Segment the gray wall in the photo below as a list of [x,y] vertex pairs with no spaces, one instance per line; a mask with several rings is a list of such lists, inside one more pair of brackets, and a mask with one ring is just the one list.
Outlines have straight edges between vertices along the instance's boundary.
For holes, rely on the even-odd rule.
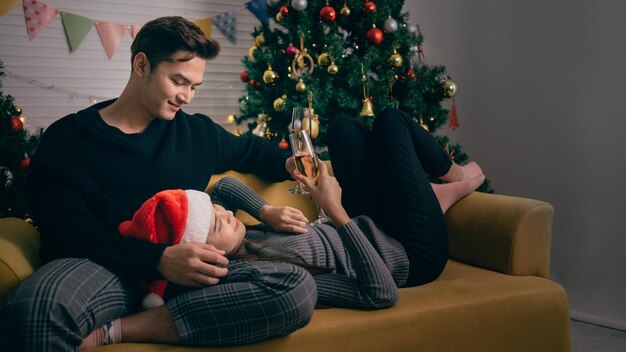
[[626,146],[624,135],[626,124],[626,41],[623,37],[626,32],[626,1],[521,1],[407,0],[405,8],[411,12],[411,21],[418,24],[425,37],[425,53],[428,64],[444,64],[459,88],[456,100],[461,127],[455,131],[443,130],[454,141],[462,144],[471,157],[481,165],[497,193],[547,200],[556,207],[552,247],[552,279],[563,285],[567,292],[573,317],[626,330],[626,234],[623,224],[625,206]]

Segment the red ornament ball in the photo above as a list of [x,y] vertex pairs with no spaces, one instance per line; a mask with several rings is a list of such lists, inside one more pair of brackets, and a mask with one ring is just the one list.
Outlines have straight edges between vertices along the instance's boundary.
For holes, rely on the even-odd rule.
[[367,31],[366,37],[368,41],[375,45],[378,45],[382,43],[383,39],[383,31],[377,28],[373,28]]
[[279,10],[279,11],[282,15],[283,16],[288,16],[289,12],[289,10],[287,6],[282,6]]
[[377,8],[376,4],[372,1],[368,1],[364,3],[364,11],[367,13],[375,12],[377,9]]
[[287,54],[291,56],[295,55],[296,54],[298,49],[292,44],[291,44],[287,47],[286,52]]
[[20,163],[20,168],[23,172],[24,171],[29,168],[30,162],[30,157],[25,157]]
[[11,120],[11,129],[14,133],[18,133],[22,131],[23,129],[23,123],[18,116],[13,116]]
[[240,80],[245,83],[246,82],[248,81],[248,71],[242,71],[240,75]]
[[288,142],[284,139],[282,139],[278,144],[279,148],[285,150],[289,148]]
[[336,12],[334,8],[330,6],[326,6],[321,9],[319,17],[320,21],[332,24],[335,22],[336,16]]

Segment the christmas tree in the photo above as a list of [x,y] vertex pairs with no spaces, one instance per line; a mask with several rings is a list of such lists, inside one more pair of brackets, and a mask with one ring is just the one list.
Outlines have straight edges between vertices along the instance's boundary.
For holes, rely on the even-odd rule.
[[41,135],[42,129],[32,134],[24,128],[22,112],[21,108],[14,103],[14,98],[10,95],[5,95],[2,91],[2,79],[5,75],[3,64],[0,60],[0,217],[13,216],[23,218],[28,218],[28,208],[25,196],[25,178],[30,162],[30,156],[34,151]]
[[[310,105],[316,113],[308,128],[319,152],[325,159],[326,130],[333,117],[343,114],[363,118],[370,124],[377,113],[389,107],[396,107],[414,117],[421,126],[433,133],[447,122],[451,128],[458,127],[454,102],[457,86],[446,74],[444,66],[429,66],[424,60],[423,37],[417,26],[408,22],[409,14],[402,11],[404,0],[376,1],[350,0],[267,0],[267,15],[275,20],[276,25],[256,27],[252,33],[255,42],[243,60],[246,69],[239,76],[246,85],[246,93],[240,100],[240,116],[233,117],[237,124],[248,124],[248,133],[278,142],[281,147],[287,148],[286,137],[293,107]],[[434,136],[456,162],[462,164],[469,160],[459,144],[451,144],[446,136]],[[453,98],[451,112],[441,106],[443,100]],[[491,191],[487,180],[478,190]]]

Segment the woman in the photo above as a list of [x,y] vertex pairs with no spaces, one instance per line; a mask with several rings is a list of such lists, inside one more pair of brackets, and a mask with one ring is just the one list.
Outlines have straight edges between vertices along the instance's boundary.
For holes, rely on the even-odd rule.
[[[302,182],[309,190],[311,197],[331,219],[334,225],[306,225],[307,220],[300,211],[292,208],[273,208],[246,186],[234,178],[224,178],[217,183],[212,194],[215,225],[209,230],[207,242],[225,251],[230,258],[248,258],[253,255],[261,259],[293,262],[331,272],[313,272],[318,291],[318,305],[367,309],[385,308],[394,304],[398,297],[397,287],[414,286],[429,282],[438,277],[445,265],[448,253],[446,228],[443,213],[459,199],[476,189],[485,180],[481,170],[475,162],[464,166],[456,165],[430,135],[405,113],[392,109],[381,113],[377,118],[371,131],[359,120],[343,118],[331,126],[329,147],[336,178],[329,175],[325,163],[320,163],[319,177],[315,182],[297,173],[296,180]],[[245,229],[232,214],[237,209],[241,209],[269,225]],[[430,185],[427,174],[438,177],[448,184]]]

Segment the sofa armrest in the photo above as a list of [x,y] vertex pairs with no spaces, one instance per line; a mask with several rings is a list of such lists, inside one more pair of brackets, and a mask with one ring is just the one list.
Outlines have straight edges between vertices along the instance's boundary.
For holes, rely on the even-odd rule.
[[3,306],[8,295],[12,288],[19,284],[32,274],[39,265],[39,251],[40,241],[38,232],[30,224],[23,220],[15,218],[0,218],[0,307]]
[[553,207],[545,202],[523,198],[474,192],[457,203],[446,213],[450,245],[450,258],[476,266],[506,274],[522,276],[529,275],[549,278]]

